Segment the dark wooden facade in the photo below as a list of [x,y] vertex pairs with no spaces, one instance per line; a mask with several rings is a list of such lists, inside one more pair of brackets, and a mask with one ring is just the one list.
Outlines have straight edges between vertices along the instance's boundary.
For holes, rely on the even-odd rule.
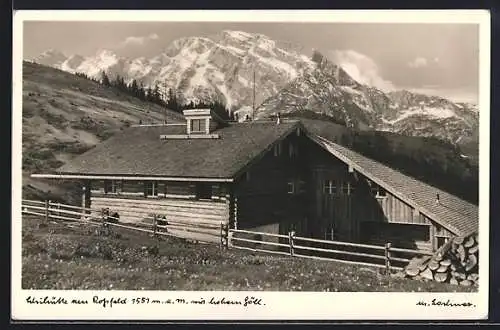
[[407,203],[351,168],[302,134],[292,134],[269,151],[257,164],[250,166],[236,183],[235,193],[237,213],[235,217],[236,228],[249,230],[285,234],[292,230],[299,236],[364,243],[383,244],[390,242],[398,247],[427,250],[435,250],[454,235],[417,211]]

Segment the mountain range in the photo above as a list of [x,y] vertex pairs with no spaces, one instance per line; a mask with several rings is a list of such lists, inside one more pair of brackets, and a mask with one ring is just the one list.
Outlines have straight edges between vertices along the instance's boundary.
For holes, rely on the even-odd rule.
[[[350,127],[361,129],[373,129],[415,136],[433,136],[456,143],[476,143],[478,138],[479,114],[477,105],[453,102],[441,97],[419,94],[404,90],[387,92],[362,84],[355,80],[342,68],[315,51],[312,57],[305,55],[302,47],[286,42],[273,40],[265,35],[226,30],[209,37],[187,37],[178,39],[167,45],[163,52],[153,57],[125,58],[109,50],[100,50],[94,56],[66,55],[56,50],[49,50],[30,60],[34,62],[74,73],[80,72],[99,79],[102,70],[112,77],[119,75],[130,81],[135,79],[147,86],[158,84],[165,95],[168,88],[174,89],[180,103],[221,101],[241,118],[248,114],[262,119],[278,113],[297,113],[306,110],[325,115]],[[255,103],[255,112],[251,111]]]

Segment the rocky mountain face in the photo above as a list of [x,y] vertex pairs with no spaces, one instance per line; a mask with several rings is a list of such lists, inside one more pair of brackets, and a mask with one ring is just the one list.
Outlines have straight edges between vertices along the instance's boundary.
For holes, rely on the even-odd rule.
[[288,82],[299,76],[307,69],[313,69],[313,62],[305,55],[299,53],[293,45],[272,40],[263,35],[234,31],[224,31],[210,38],[196,37],[182,38],[174,41],[160,54],[152,58],[125,59],[107,50],[98,52],[95,56],[84,58],[78,55],[74,55],[61,60],[61,54],[57,54],[57,60],[47,56],[40,56],[32,60],[40,64],[52,66],[70,72],[82,72],[99,79],[102,69],[112,76],[118,74],[129,80],[136,79],[148,86],[158,83],[163,91],[167,88],[172,88],[177,92],[179,101],[187,103],[191,101],[209,101],[216,98],[225,103],[228,108],[235,110],[252,106],[254,79],[253,74],[255,70],[255,100],[256,104],[275,94]]
[[82,72],[97,79],[103,69],[111,76],[120,75],[129,81],[136,79],[148,86],[158,84],[163,92],[168,88],[175,90],[179,101],[183,103],[218,100],[223,102],[230,109],[239,113],[241,118],[251,112],[254,101],[254,71],[255,75],[255,117],[260,118],[271,116],[278,112],[289,113],[308,110],[329,116],[352,127],[390,131],[407,135],[424,136],[434,136],[454,142],[475,140],[478,128],[478,111],[475,105],[452,102],[443,98],[418,94],[407,91],[400,91],[385,93],[373,87],[361,84],[355,80],[345,71],[316,52],[311,58],[303,54],[300,46],[273,40],[263,35],[236,31],[223,31],[219,34],[209,37],[189,37],[176,40],[167,46],[163,52],[151,58],[142,57],[133,59],[123,58],[108,50],[104,50],[89,58],[76,55],[68,57],[58,51],[48,51],[33,59],[35,62],[71,72]]
[[372,129],[386,131],[415,136],[432,136],[458,143],[465,137],[473,137],[477,134],[479,114],[476,105],[464,103],[455,103],[440,97],[423,95],[404,90],[385,93],[375,88],[361,84],[354,80],[340,67],[332,63],[317,52],[313,58],[316,67],[288,83],[281,91],[261,103],[256,111],[258,117],[262,118],[274,115],[278,112],[283,114],[310,111],[331,117],[347,126],[362,129]]

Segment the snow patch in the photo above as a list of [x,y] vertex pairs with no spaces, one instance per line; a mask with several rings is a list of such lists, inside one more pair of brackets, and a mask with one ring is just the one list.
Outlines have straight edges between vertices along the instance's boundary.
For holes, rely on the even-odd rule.
[[392,120],[388,120],[382,119],[385,123],[392,124],[396,123],[404,119],[414,116],[425,116],[430,117],[436,119],[444,119],[458,116],[452,110],[445,108],[438,108],[424,107],[419,109],[411,109],[402,111],[398,118]]
[[355,89],[350,86],[340,86],[340,88],[346,92],[353,94],[361,95],[365,96],[364,95],[361,91]]
[[246,32],[241,31],[225,30],[222,32],[234,39],[245,42],[246,41],[254,37],[253,35]]
[[217,85],[217,87],[222,94],[224,95],[226,102],[226,108],[231,108],[235,102],[232,98],[230,92],[224,84],[220,84],[222,85]]
[[285,62],[279,60],[275,58],[266,58],[259,55],[252,50],[254,49],[250,49],[248,53],[255,57],[261,62],[274,69],[278,69],[278,71],[280,71],[286,74],[289,78],[290,79],[294,79],[296,78],[298,74],[296,69],[291,65]]

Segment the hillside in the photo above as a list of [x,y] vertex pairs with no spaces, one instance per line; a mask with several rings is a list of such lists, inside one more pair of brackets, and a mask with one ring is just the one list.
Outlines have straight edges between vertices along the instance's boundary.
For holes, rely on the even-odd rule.
[[[23,62],[23,109],[22,113],[23,127],[22,137],[23,173],[28,174],[36,171],[40,172],[55,169],[71,158],[87,150],[127,126],[133,124],[153,122],[162,122],[166,116],[167,121],[178,121],[183,119],[182,115],[163,108],[155,104],[144,102],[112,88],[105,87],[93,81],[57,69],[27,62]],[[23,186],[33,193],[38,189],[45,191],[51,189],[49,183],[41,183],[24,175]],[[28,184],[36,188],[29,188]]]

